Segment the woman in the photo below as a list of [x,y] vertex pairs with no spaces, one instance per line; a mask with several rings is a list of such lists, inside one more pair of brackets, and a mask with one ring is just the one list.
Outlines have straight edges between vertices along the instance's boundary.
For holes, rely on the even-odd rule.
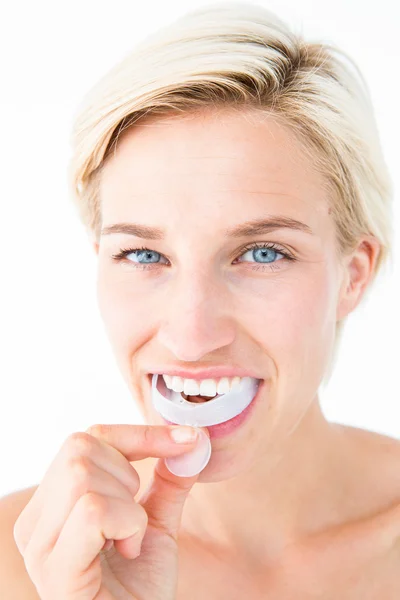
[[[361,77],[333,46],[307,42],[268,11],[255,5],[222,4],[193,12],[146,40],[91,91],[81,108],[74,127],[71,178],[77,206],[98,257],[98,302],[120,370],[148,425],[102,425],[71,435],[63,445],[41,483],[25,496],[3,498],[3,514],[11,524],[20,562],[21,598],[116,599],[259,598],[394,599],[400,596],[400,448],[396,439],[327,421],[320,408],[318,389],[331,375],[345,319],[360,304],[391,253],[391,184],[383,159],[369,96]],[[239,376],[256,378],[262,383],[248,409],[233,421],[214,427],[201,427],[202,441],[173,442],[170,427],[151,403],[152,374],[165,375],[166,384],[186,394],[191,402],[204,402],[218,391],[212,381],[190,389],[180,378],[203,382]],[[207,435],[211,442],[211,458],[189,477],[168,470],[165,459],[190,460]],[[16,579],[16,570],[6,583],[9,591]],[[8,565],[9,545],[1,563]]]

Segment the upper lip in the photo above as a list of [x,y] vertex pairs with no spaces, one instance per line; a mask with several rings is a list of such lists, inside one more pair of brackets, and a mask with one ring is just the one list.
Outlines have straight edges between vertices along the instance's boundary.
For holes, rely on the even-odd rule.
[[193,371],[177,368],[170,368],[166,367],[163,369],[157,369],[151,372],[150,375],[157,374],[163,375],[178,376],[187,379],[201,380],[206,379],[216,379],[224,377],[233,377],[237,376],[242,377],[251,377],[257,379],[262,379],[252,371],[238,367],[214,366]]

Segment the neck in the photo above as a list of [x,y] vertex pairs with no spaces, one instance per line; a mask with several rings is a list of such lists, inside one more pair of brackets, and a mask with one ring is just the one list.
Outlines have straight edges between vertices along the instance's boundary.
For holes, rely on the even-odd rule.
[[[216,475],[204,482],[199,481],[193,486],[184,508],[181,528],[184,533],[208,547],[225,551],[233,550],[251,564],[260,563],[265,564],[280,558],[287,547],[312,534],[339,523],[340,517],[340,508],[343,501],[343,473],[346,455],[344,428],[338,424],[328,422],[321,411],[317,396],[299,423],[288,435],[280,435],[279,442],[271,436],[255,453],[249,443],[241,460],[229,460],[226,447],[219,450],[214,462],[221,469],[220,478]],[[224,461],[237,470],[227,479],[224,475]],[[233,453],[237,458],[238,448],[233,448]]]

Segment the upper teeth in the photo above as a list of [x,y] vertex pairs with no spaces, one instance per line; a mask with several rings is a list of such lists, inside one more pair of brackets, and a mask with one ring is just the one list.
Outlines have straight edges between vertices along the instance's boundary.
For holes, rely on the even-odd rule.
[[213,379],[198,380],[190,379],[186,379],[176,376],[162,375],[167,387],[177,392],[183,392],[187,395],[193,395],[214,396],[218,394],[224,394],[230,391],[235,386],[239,386],[242,378],[236,376],[232,378],[223,377],[219,380]]

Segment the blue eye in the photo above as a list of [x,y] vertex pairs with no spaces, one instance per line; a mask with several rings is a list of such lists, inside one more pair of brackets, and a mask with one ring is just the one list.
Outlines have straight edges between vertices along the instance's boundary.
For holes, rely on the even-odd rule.
[[147,260],[151,259],[150,262],[152,263],[156,262],[157,258],[161,256],[158,252],[145,248],[140,248],[142,249],[124,250],[123,249],[122,254],[125,258],[126,257],[130,254],[138,253],[139,255],[138,260],[139,264],[144,264],[139,261],[143,260]]
[[[279,254],[286,260],[293,261],[298,260],[286,251],[272,243],[255,243],[246,247],[239,258],[250,252],[252,253],[252,257],[260,260],[257,267],[252,267],[253,270],[260,270],[272,269],[277,261],[273,259]],[[157,261],[162,255],[155,251],[145,247],[140,248],[130,248],[122,249],[118,254],[111,256],[116,262],[127,261],[135,268],[143,267],[141,269],[152,268],[151,264],[158,265]],[[137,254],[137,261],[133,261],[127,258],[132,254]],[[140,262],[142,261],[151,261],[149,262]]]
[[274,258],[278,254],[284,255],[284,252],[279,252],[275,249],[270,247],[255,247],[257,248],[252,247],[241,255],[242,256],[248,253],[251,253],[252,258],[257,257],[261,261],[260,265],[262,263],[266,264],[274,262]]

